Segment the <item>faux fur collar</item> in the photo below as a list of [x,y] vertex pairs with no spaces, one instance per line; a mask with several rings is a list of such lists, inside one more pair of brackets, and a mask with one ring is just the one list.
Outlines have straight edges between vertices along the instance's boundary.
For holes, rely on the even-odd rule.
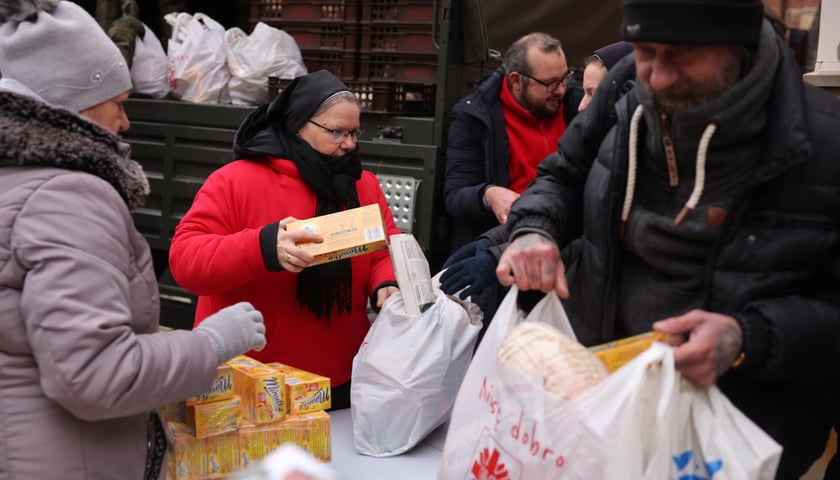
[[13,93],[0,91],[0,167],[11,166],[46,166],[86,172],[107,180],[119,193],[131,210],[144,204],[149,192],[148,181],[140,165],[129,158],[130,148],[115,135],[93,123],[67,110],[53,107],[31,98]]

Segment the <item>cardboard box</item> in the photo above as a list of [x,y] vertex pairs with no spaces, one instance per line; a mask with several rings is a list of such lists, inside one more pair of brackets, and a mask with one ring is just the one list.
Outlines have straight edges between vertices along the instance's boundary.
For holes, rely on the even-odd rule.
[[218,367],[216,376],[209,390],[201,395],[187,398],[185,403],[188,406],[209,401],[223,400],[234,397],[233,375],[233,371],[231,367],[224,364]]
[[287,407],[286,414],[299,414],[329,409],[331,405],[331,398],[330,379],[316,374],[281,363],[269,363],[268,365],[282,371],[285,375]]
[[227,399],[205,402],[187,406],[186,411],[187,424],[194,429],[195,438],[201,438],[235,430],[239,428],[241,424],[241,402],[240,397],[234,396]]
[[378,203],[299,221],[293,222],[286,225],[287,231],[296,231],[305,230],[317,233],[324,237],[324,241],[320,243],[305,243],[297,246],[312,253],[317,259],[315,265],[339,260],[373,252],[387,247],[387,239],[380,209]]
[[587,349],[596,355],[605,365],[610,373],[614,372],[622,366],[629,362],[643,351],[649,348],[654,341],[664,341],[668,339],[667,335],[662,334],[655,332],[647,332],[645,333],[620,339],[603,344],[590,347]]
[[276,422],[284,419],[286,415],[286,407],[285,376],[282,372],[245,355],[240,355],[228,361],[234,372],[234,389],[236,393],[242,400],[242,416],[248,421],[257,424]]

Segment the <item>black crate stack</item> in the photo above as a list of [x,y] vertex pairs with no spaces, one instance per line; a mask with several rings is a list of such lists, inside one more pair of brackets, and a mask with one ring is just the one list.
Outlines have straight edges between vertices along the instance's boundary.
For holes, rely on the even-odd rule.
[[[433,114],[438,52],[436,35],[435,0],[249,0],[250,8],[249,24],[251,28],[260,21],[281,29],[292,35],[301,50],[305,65],[310,72],[325,69],[331,71],[358,95],[364,112],[388,114]],[[269,78],[269,98],[273,98],[288,80]]]

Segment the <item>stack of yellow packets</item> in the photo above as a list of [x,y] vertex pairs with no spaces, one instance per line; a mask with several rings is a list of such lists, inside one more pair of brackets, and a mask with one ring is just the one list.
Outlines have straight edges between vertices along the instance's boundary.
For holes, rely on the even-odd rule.
[[331,442],[330,417],[324,410],[330,407],[330,384],[328,378],[282,364],[268,365],[246,356],[238,356],[221,366],[210,390],[204,394],[160,409],[170,443],[166,480],[209,479],[224,479],[232,476],[286,443],[292,443],[302,448],[319,460],[326,462],[331,461]]

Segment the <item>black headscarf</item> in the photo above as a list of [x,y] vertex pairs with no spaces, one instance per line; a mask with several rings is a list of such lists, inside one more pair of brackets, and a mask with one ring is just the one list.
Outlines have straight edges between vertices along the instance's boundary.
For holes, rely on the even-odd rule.
[[[312,116],[323,102],[337,93],[350,90],[347,86],[328,71],[322,70],[295,79],[286,86],[277,98],[266,109],[266,120],[276,135],[283,156],[295,163],[305,183],[315,191],[317,201],[316,216],[337,212],[343,208],[354,208],[360,206],[354,182],[361,177],[362,169],[357,149],[337,158],[321,154],[296,134]],[[352,282],[351,259],[345,259],[303,269],[297,276],[296,302],[328,321],[334,308],[338,314],[352,311]]]

